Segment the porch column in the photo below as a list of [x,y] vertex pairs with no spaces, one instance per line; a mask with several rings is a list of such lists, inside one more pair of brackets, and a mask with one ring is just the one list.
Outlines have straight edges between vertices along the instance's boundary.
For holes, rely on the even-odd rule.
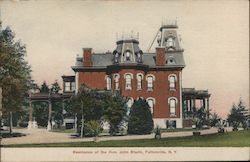
[[207,106],[207,110],[206,108],[207,112],[207,119],[209,119],[209,96],[207,99],[207,105],[206,103]]
[[192,99],[190,97],[189,104],[189,111],[192,112]]
[[33,127],[33,113],[32,102],[30,96],[31,98],[31,93],[29,96],[29,116],[28,129],[32,129]]
[[62,101],[62,119],[63,119],[62,123],[63,121],[62,125],[65,126],[66,126],[64,122],[64,110],[65,112],[64,108],[65,110],[64,98]]
[[48,117],[48,122],[47,129],[49,132],[52,128],[51,117],[52,108],[51,95],[51,91],[50,89],[49,93],[48,106],[49,104]]
[[197,110],[196,109],[196,98],[192,98],[193,100],[193,109]]

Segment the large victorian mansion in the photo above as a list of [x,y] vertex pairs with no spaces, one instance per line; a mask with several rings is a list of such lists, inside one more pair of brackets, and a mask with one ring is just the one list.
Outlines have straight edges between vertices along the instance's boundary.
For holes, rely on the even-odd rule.
[[75,76],[63,76],[64,83],[62,96],[67,96],[68,93],[77,92],[81,84],[84,84],[90,88],[101,90],[118,91],[124,96],[128,98],[127,106],[131,107],[134,101],[141,97],[148,102],[152,113],[155,127],[157,125],[163,128],[166,128],[166,122],[171,123],[172,127],[179,128],[191,126],[192,111],[197,107],[197,103],[209,110],[209,99],[210,95],[207,90],[196,90],[193,88],[182,88],[182,71],[185,66],[183,51],[180,45],[180,41],[177,35],[177,30],[178,28],[176,24],[172,24],[168,25],[162,25],[157,35],[157,46],[154,52],[150,53],[142,50],[140,48],[138,39],[132,38],[118,40],[116,43],[116,47],[113,51],[113,53],[93,53],[92,48],[83,48],[83,53],[82,57],[77,56],[75,66],[71,66],[75,73]]

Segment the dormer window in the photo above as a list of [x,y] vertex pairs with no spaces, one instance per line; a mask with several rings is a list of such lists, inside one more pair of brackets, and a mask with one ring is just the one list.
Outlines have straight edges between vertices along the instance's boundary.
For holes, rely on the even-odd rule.
[[168,37],[170,38],[167,38],[166,45],[168,47],[174,47],[174,39],[172,37]]
[[125,57],[126,61],[131,61],[131,52],[130,51],[126,51],[125,53]]
[[142,61],[142,53],[138,52],[137,55],[137,59],[140,64]]
[[118,59],[119,55],[118,53],[115,53],[115,63],[118,63]]
[[170,64],[175,64],[175,59],[172,57],[171,57],[167,59],[166,64],[172,65]]

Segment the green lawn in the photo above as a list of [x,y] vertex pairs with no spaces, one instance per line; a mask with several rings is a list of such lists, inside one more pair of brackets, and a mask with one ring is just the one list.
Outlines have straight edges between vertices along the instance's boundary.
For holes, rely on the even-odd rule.
[[131,140],[111,141],[102,141],[97,143],[93,142],[83,142],[65,143],[43,144],[29,144],[9,145],[5,145],[2,147],[250,147],[250,131],[240,131],[238,132],[231,132],[223,134],[214,134],[202,136],[194,137],[184,137],[166,138],[158,140],[153,139],[137,140]]
[[75,129],[52,129],[51,132],[65,133],[75,133]]
[[25,134],[14,132],[10,134],[9,131],[5,131],[1,130],[0,133],[0,138],[7,138],[18,137],[25,136]]

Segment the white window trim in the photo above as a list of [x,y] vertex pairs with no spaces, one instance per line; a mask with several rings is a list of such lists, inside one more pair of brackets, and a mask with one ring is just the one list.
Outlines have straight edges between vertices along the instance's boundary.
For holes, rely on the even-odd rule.
[[[149,91],[153,91],[154,87],[155,77],[153,74],[148,74],[146,75],[147,87],[148,92]],[[148,87],[148,78],[150,77],[154,78],[153,79],[152,85],[153,83],[152,88],[152,89]]]
[[[113,78],[114,82],[115,90],[119,90],[120,88],[119,82],[120,76],[120,74],[118,73],[116,73],[112,76],[115,76]],[[116,84],[116,76],[118,79],[118,89],[116,86],[117,82]]]
[[146,100],[147,104],[149,100],[152,100],[153,102],[153,110],[151,112],[153,115],[154,111],[154,110],[156,102],[155,98],[151,97],[148,97]]
[[[125,73],[124,75],[125,83],[125,90],[132,90],[132,86],[133,74],[131,73]],[[126,80],[126,76],[129,75],[131,76],[131,84],[129,88],[126,86],[127,85]]]
[[177,75],[175,74],[170,74],[168,77],[168,81],[170,81],[170,77],[173,76],[175,77],[175,81],[177,82]]
[[133,79],[133,74],[131,73],[125,73],[124,75],[124,79],[126,79],[126,75],[131,75],[131,79]]
[[144,79],[144,75],[141,73],[137,73],[136,76],[136,78],[138,78],[140,74],[142,77],[142,81]]
[[153,77],[153,81],[155,81],[155,76],[152,74],[147,74],[146,77],[146,81],[148,81],[148,77],[152,76]]
[[170,117],[176,117],[177,116],[176,112],[177,112],[178,103],[178,99],[175,97],[169,97],[168,100],[169,113],[170,111],[171,113],[170,100],[173,99],[176,101],[176,108],[175,106],[176,110],[175,108],[175,114],[173,115],[172,116],[170,112]]
[[[144,78],[144,75],[141,73],[137,73],[136,75],[137,85],[136,83],[137,87],[136,85],[137,89],[138,90],[142,90],[142,82]],[[138,88],[138,79],[140,75],[141,77],[141,88]]]
[[[107,90],[111,90],[112,88],[112,76],[110,75],[106,75],[105,78],[106,84],[106,88]],[[110,89],[108,89],[107,85],[107,81],[108,77],[110,80]]]
[[[177,80],[177,75],[175,74],[171,74],[168,76],[169,86],[169,87],[171,91],[175,91],[176,90]],[[170,87],[170,79],[171,77],[175,77],[175,87],[173,88],[174,87]]]

